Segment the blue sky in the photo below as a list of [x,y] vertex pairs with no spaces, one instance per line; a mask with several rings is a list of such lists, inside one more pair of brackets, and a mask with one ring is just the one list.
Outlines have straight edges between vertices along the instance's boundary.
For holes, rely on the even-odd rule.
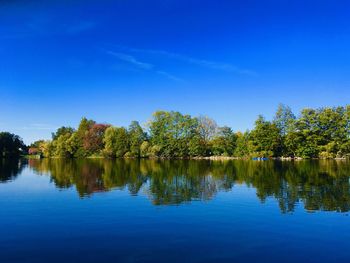
[[250,1],[194,1],[188,0],[130,1],[0,1],[0,129],[19,134],[27,144],[39,138],[48,139],[56,128],[63,125],[77,126],[82,116],[120,126],[128,125],[133,119],[145,123],[155,110],[175,110],[193,115],[207,115],[215,119],[219,125],[229,125],[235,130],[251,129],[258,114],[271,118],[279,103],[288,104],[296,114],[301,108],[344,105],[350,102],[350,4],[345,1]]

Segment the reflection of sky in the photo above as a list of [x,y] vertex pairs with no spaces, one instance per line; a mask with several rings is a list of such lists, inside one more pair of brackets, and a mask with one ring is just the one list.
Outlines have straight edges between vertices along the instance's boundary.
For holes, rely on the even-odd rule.
[[0,184],[1,189],[0,194],[5,193],[7,194],[15,192],[22,193],[20,192],[25,192],[28,194],[35,193],[44,194],[53,190],[54,185],[50,184],[50,178],[48,175],[38,176],[37,174],[33,173],[32,169],[27,167],[13,180]]
[[[346,214],[327,212],[308,213],[299,205],[293,213],[281,214],[274,198],[268,198],[263,205],[256,196],[254,188],[248,188],[244,185],[235,185],[231,191],[221,191],[211,200],[202,202],[198,201],[178,205],[162,206],[154,206],[141,190],[139,196],[131,196],[127,190],[115,190],[108,192],[94,194],[87,198],[80,199],[74,189],[57,190],[47,175],[42,176],[36,175],[29,169],[24,169],[21,175],[14,181],[0,184],[0,205],[1,209],[0,224],[0,245],[3,249],[1,257],[4,262],[8,262],[15,257],[24,261],[30,253],[31,259],[43,259],[42,262],[52,257],[52,253],[56,250],[55,257],[49,262],[60,262],[70,260],[89,261],[87,260],[104,261],[117,260],[118,262],[127,261],[135,257],[145,260],[164,262],[178,261],[184,257],[196,260],[228,258],[243,261],[267,260],[271,262],[278,262],[288,254],[287,262],[302,261],[306,258],[312,258],[317,262],[329,261],[335,258],[343,261],[350,255],[347,248],[350,235],[350,225]],[[296,253],[288,253],[291,249]]]

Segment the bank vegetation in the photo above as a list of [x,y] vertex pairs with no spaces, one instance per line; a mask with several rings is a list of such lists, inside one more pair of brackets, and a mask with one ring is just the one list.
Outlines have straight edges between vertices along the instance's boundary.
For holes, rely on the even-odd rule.
[[[40,140],[35,142],[28,147],[28,154],[35,156],[56,158],[82,158],[91,157],[114,158],[205,158],[213,159],[218,158],[249,158],[253,157],[288,158],[350,158],[350,105],[343,107],[328,107],[316,109],[307,108],[302,110],[296,117],[289,107],[281,104],[278,108],[272,120],[266,120],[261,114],[256,120],[253,129],[242,132],[234,132],[229,126],[219,127],[213,119],[204,116],[194,117],[174,111],[158,111],[153,114],[151,119],[143,128],[137,121],[133,121],[127,128],[98,122],[83,117],[77,128],[67,127],[62,127],[52,134],[52,140]],[[9,140],[9,133],[0,133],[0,153],[5,156],[12,152],[4,141]],[[21,143],[18,136],[13,135],[16,142],[14,147],[26,149]]]

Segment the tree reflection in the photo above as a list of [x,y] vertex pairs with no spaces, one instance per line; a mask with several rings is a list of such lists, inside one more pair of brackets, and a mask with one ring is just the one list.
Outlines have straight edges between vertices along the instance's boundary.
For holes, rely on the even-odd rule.
[[272,197],[278,200],[281,211],[286,212],[294,211],[296,204],[303,203],[306,210],[321,210],[345,212],[350,210],[350,184],[349,180],[350,166],[348,162],[340,161],[289,161],[285,162],[271,161],[266,162],[234,160],[227,161],[147,160],[119,159],[115,160],[95,159],[74,160],[60,159],[46,159],[42,160],[30,160],[28,165],[40,174],[49,174],[57,187],[64,188],[75,186],[81,197],[88,196],[96,192],[114,189],[126,189],[133,195],[137,195],[143,188],[142,193],[146,193],[154,205],[162,205],[179,204],[196,200],[211,200],[217,192],[232,190],[235,184],[243,184],[256,189],[257,196],[262,203],[268,198]]
[[10,181],[15,179],[21,172],[25,165],[26,161],[24,160],[19,159],[15,158],[0,158],[0,183]]

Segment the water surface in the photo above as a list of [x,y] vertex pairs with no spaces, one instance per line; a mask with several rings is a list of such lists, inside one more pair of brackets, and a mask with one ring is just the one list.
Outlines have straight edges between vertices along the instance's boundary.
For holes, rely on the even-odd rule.
[[0,160],[0,262],[258,262],[350,262],[350,163],[343,161],[300,161],[296,162],[258,161],[171,161],[149,160],[44,160]]

